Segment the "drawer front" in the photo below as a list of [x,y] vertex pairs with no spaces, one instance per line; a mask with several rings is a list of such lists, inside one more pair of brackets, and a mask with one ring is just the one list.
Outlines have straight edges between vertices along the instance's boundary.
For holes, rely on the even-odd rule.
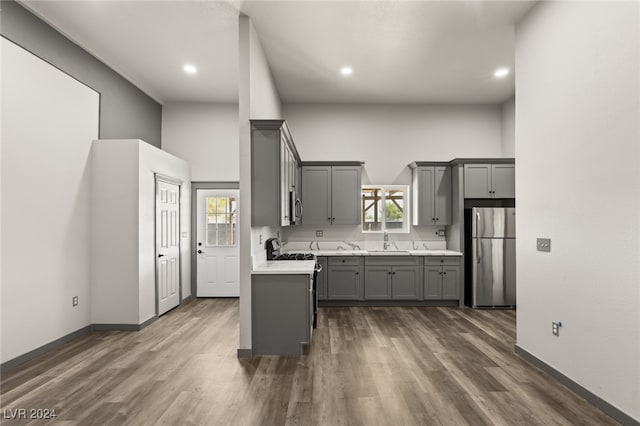
[[461,259],[459,256],[426,256],[425,259],[425,266],[449,265],[455,266],[456,265],[460,265]]
[[420,257],[412,256],[365,256],[365,265],[380,266],[382,265],[387,266],[420,266]]
[[360,266],[360,256],[332,256],[328,258],[328,265],[332,265],[335,266],[339,265],[350,266]]

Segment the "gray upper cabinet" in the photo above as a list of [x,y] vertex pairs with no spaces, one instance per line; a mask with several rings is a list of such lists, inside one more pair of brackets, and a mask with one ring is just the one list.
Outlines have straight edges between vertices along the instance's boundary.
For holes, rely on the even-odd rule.
[[323,165],[319,166],[302,166],[302,203],[304,207],[304,213],[302,219],[302,224],[315,225],[360,225],[360,203],[362,166],[340,166]]
[[302,197],[302,202],[304,209],[302,220],[302,224],[307,224],[322,225],[331,223],[331,166],[304,166],[302,169],[302,186],[303,190]]
[[511,164],[494,164],[492,167],[492,183],[493,197],[498,198],[515,198],[515,165]]
[[413,218],[412,222],[414,226],[427,225],[451,225],[451,169],[447,166],[426,166],[412,165]]
[[298,179],[298,172],[300,165],[300,159],[286,124],[283,120],[251,120],[251,226],[287,226],[291,224],[290,212],[292,207],[290,197],[290,191],[300,192],[296,187]]
[[515,198],[515,164],[464,164],[464,198]]

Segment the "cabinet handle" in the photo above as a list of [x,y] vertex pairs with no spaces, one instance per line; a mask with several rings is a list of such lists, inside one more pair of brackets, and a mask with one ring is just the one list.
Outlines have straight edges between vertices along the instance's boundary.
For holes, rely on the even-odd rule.
[[436,218],[436,221],[439,221],[439,218]]
[[332,219],[332,223],[335,222],[335,218],[333,216]]
[[393,275],[397,274],[395,273],[397,272],[393,272]]
[[359,272],[356,272],[355,275],[359,275]]
[[441,259],[441,263],[445,262],[443,261],[445,260]]
[[443,275],[446,275],[446,272],[443,272]]
[[331,217],[329,217],[328,220],[331,224]]

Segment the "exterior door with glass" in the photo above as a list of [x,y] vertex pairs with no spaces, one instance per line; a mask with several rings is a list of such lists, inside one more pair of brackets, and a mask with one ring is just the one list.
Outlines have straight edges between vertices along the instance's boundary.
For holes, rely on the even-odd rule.
[[196,297],[239,297],[239,265],[238,224],[239,212],[238,208],[239,190],[222,190],[198,189],[196,203],[197,213],[196,217],[197,225],[196,240],[197,274]]

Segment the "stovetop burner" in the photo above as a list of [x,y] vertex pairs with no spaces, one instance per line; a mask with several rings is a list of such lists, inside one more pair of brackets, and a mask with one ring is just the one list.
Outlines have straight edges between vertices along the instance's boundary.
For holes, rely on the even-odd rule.
[[284,253],[286,254],[281,254],[277,256],[274,260],[314,260],[314,255],[311,253]]

